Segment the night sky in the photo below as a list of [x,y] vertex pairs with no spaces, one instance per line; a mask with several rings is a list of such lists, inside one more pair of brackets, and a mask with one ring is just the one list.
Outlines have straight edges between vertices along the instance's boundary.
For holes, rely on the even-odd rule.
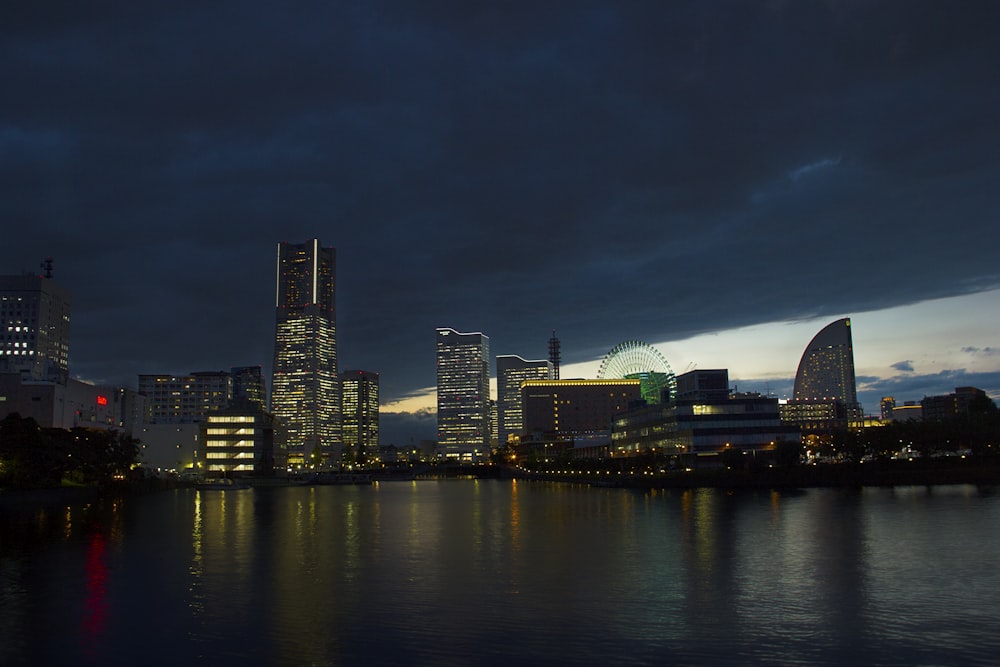
[[491,353],[544,359],[553,328],[562,340],[564,364],[585,369],[624,339],[661,344],[675,371],[726,364],[744,389],[786,391],[810,337],[835,318],[852,316],[862,402],[873,413],[883,392],[910,400],[970,383],[1000,397],[1000,10],[994,2],[392,2],[174,2],[17,3],[0,13],[0,273],[37,272],[43,258],[53,256],[56,280],[73,292],[71,373],[86,380],[135,386],[138,373],[183,373],[259,364],[271,374],[275,243],[316,238],[337,248],[339,368],[380,372],[387,439],[434,436],[434,415],[416,411],[434,383],[435,326],[483,332],[491,337]]

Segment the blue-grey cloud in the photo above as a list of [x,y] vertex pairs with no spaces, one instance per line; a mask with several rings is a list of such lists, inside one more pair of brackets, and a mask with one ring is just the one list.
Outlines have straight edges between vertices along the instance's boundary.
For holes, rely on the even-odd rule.
[[905,360],[894,363],[889,367],[904,372],[914,372],[914,368],[913,364],[911,360]]
[[92,378],[134,385],[136,373],[214,369],[259,362],[269,369],[274,322],[272,266],[275,242],[316,237],[338,248],[338,337],[343,365],[380,371],[386,401],[434,382],[433,328],[451,326],[489,333],[494,352],[542,358],[552,328],[561,333],[565,363],[583,361],[625,339],[672,340],[731,327],[869,310],[1000,286],[995,253],[1000,174],[998,14],[989,3],[890,2],[886,3],[502,3],[376,1],[368,3],[304,2],[294,8],[267,2],[20,5],[1,22],[0,209],[4,229],[0,273],[34,270],[42,257],[55,256],[57,279],[73,291],[72,372]]

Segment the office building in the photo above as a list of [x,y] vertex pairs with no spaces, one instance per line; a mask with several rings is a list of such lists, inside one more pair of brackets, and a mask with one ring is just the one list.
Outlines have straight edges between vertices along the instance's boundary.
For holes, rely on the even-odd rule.
[[343,458],[349,463],[364,465],[378,458],[379,450],[379,375],[373,372],[360,370],[352,370],[341,373]]
[[229,405],[233,398],[233,381],[231,373],[226,371],[209,371],[205,372],[195,372],[185,375],[153,374],[139,374],[138,379],[139,393],[145,396],[146,424],[173,424],[194,423],[203,421],[207,413],[223,409]]
[[438,328],[436,334],[438,455],[443,458],[468,462],[480,461],[489,458],[490,446],[489,338],[481,332],[463,333],[450,328]]
[[549,360],[526,360],[517,355],[497,355],[496,360],[497,386],[497,439],[500,446],[504,445],[514,437],[523,434],[523,410],[521,400],[521,385],[528,380],[554,380],[554,363]]
[[625,413],[615,419],[610,450],[614,456],[633,456],[648,453],[655,453],[675,458],[677,463],[686,467],[722,465],[721,456],[728,452],[743,453],[763,461],[782,442],[798,444],[802,442],[799,427],[781,422],[778,399],[754,394],[736,394],[729,392],[728,369],[707,369],[693,371],[677,376],[677,399],[669,403],[643,406]]
[[984,391],[975,387],[965,386],[967,387],[957,387],[954,393],[949,394],[924,397],[920,402],[921,413],[924,421],[943,421],[960,417],[967,417],[971,414],[991,411],[996,406]]
[[50,271],[45,275],[0,276],[0,373],[17,373],[27,381],[40,380],[65,383],[68,378],[70,319],[70,293],[55,283]]
[[275,342],[271,394],[271,412],[278,421],[279,442],[287,449],[289,467],[323,467],[339,465],[342,421],[336,338],[335,277],[336,271],[335,248],[321,246],[318,239],[298,244],[282,242],[277,245]]
[[527,380],[522,383],[523,427],[524,434],[539,433],[552,433],[564,438],[580,437],[592,434],[609,435],[613,421],[616,416],[634,407],[637,401],[641,401],[641,380],[636,379]]
[[262,373],[262,368],[259,366],[232,367],[231,372],[233,387],[233,402],[247,401],[258,406],[263,410],[267,407],[265,382]]
[[284,473],[286,464],[282,450],[276,449],[274,438],[274,425],[272,416],[264,412],[259,405],[247,400],[239,400],[223,409],[208,413],[201,425],[201,471],[209,477],[271,476],[276,473]]

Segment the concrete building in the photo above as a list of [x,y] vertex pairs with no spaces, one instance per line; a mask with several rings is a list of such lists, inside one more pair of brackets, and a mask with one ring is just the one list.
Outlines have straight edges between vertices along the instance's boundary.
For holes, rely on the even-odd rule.
[[438,457],[466,462],[476,462],[488,459],[490,451],[489,337],[480,332],[459,332],[450,328],[437,328],[436,334]]
[[186,375],[156,374],[139,374],[138,379],[139,393],[146,397],[146,424],[179,424],[203,421],[209,412],[225,409],[233,399],[233,381],[231,373],[226,371],[204,371],[190,373]]
[[287,463],[285,452],[275,445],[274,419],[251,401],[240,401],[223,409],[210,412],[200,426],[202,446],[199,459],[200,469],[207,477],[235,477],[284,475]]
[[625,413],[615,419],[610,452],[615,456],[632,456],[648,453],[656,453],[676,458],[678,463],[687,467],[720,464],[720,456],[728,452],[744,452],[751,456],[772,452],[780,442],[801,442],[799,427],[782,423],[777,399],[753,394],[730,394],[727,369],[712,369],[691,371],[677,377],[677,399],[669,403],[644,406]]
[[517,355],[497,355],[496,360],[497,384],[497,441],[500,446],[504,445],[514,437],[521,437],[524,423],[521,390],[522,384],[528,380],[554,380],[554,363],[549,360],[527,360]]
[[281,445],[287,448],[289,465],[295,467],[310,466],[327,467],[339,464],[342,442],[341,394],[338,373],[336,318],[336,256],[334,247],[322,247],[318,239],[299,244],[281,242],[277,246],[275,340],[272,383],[271,412],[280,422]]
[[356,463],[362,465],[379,458],[379,375],[374,372],[359,370],[341,372],[342,410],[343,426],[342,430],[344,451]]
[[0,373],[0,418],[15,413],[25,418],[33,418],[42,428],[57,428],[68,429],[80,427],[116,430],[137,438],[143,419],[143,398],[132,389],[101,386],[70,378],[62,382],[26,379],[19,373]]
[[18,373],[29,381],[47,381],[65,383],[69,376],[70,294],[50,277],[28,274],[17,276],[0,276],[0,373]]
[[958,387],[952,394],[924,397],[920,403],[922,416],[925,421],[942,421],[970,415],[970,410],[978,401],[980,405],[987,405],[991,400],[984,391],[975,387]]
[[609,437],[613,420],[620,414],[632,408],[641,398],[641,383],[639,379],[578,379],[574,380],[527,380],[522,383],[523,431],[526,435],[538,434],[548,434],[561,439],[573,439],[588,438],[592,436]]

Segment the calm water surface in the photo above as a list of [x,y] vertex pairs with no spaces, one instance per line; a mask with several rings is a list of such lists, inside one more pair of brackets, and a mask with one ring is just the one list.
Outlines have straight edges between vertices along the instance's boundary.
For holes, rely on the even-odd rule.
[[2,510],[0,522],[0,665],[605,665],[1000,665],[1000,494],[969,486],[731,494],[714,490],[648,492],[532,482],[453,480],[219,491],[179,490],[47,510]]

